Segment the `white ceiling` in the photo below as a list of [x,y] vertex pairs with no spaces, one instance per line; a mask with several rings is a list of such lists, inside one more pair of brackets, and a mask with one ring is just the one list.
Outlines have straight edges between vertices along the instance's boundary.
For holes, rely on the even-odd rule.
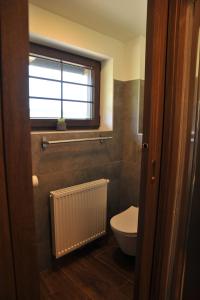
[[147,0],[55,0],[30,0],[31,3],[36,5],[42,8],[50,11],[54,13],[97,31],[115,38],[122,41],[128,41],[138,35],[145,35],[146,27]]

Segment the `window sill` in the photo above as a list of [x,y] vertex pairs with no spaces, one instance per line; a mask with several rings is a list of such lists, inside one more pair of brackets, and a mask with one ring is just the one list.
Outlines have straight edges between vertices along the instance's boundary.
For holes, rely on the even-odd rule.
[[78,134],[85,133],[109,133],[114,131],[110,129],[96,129],[80,130],[69,130],[71,129],[63,131],[53,130],[48,130],[44,131],[46,130],[36,131],[31,131],[31,135],[44,135],[61,134],[68,134],[68,133],[70,134],[75,133],[73,134],[78,133]]

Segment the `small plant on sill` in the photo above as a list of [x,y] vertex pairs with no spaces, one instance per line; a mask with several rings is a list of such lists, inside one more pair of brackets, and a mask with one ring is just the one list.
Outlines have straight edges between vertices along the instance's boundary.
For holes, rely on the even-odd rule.
[[66,122],[64,118],[59,118],[57,121],[57,130],[60,131],[65,131],[66,129]]

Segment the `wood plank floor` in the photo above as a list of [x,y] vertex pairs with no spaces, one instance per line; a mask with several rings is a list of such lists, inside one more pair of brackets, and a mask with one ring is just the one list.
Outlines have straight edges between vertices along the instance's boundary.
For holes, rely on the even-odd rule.
[[94,299],[124,300],[133,299],[134,268],[135,262],[134,258],[123,254],[118,247],[113,237],[109,237],[95,242],[66,256],[58,262],[55,270],[49,270],[41,273],[41,300],[72,300],[85,299],[89,300]]

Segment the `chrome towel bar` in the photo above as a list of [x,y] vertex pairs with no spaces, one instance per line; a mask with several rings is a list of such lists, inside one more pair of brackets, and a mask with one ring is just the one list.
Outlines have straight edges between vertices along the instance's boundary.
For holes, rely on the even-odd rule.
[[49,141],[46,137],[43,137],[42,140],[41,145],[43,150],[44,150],[50,145],[59,144],[72,143],[77,142],[94,141],[100,141],[98,142],[103,143],[103,141],[112,139],[112,136],[108,136],[106,137],[100,137],[88,138],[76,139],[60,140]]

